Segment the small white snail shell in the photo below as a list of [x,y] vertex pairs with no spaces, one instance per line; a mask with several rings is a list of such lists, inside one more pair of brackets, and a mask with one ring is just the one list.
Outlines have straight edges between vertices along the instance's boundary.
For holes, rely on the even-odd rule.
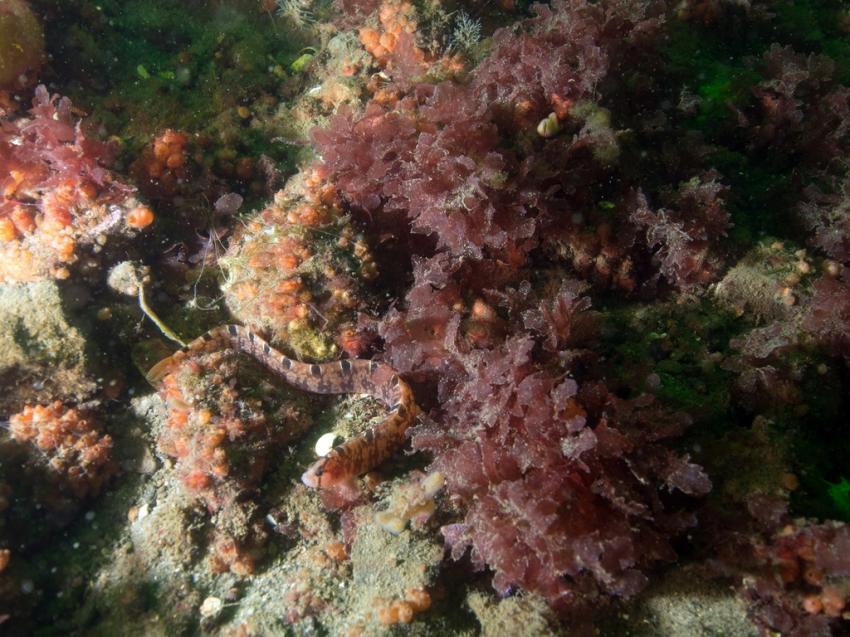
[[335,432],[329,432],[320,436],[316,443],[314,448],[315,452],[318,457],[324,457],[328,455],[334,447],[340,438]]

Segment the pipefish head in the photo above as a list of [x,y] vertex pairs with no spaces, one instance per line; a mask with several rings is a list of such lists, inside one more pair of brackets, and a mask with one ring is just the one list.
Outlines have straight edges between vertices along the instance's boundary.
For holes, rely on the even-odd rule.
[[337,489],[346,487],[352,484],[354,479],[349,472],[343,470],[339,463],[333,461],[333,455],[319,459],[308,468],[302,475],[301,480],[306,486],[316,489]]

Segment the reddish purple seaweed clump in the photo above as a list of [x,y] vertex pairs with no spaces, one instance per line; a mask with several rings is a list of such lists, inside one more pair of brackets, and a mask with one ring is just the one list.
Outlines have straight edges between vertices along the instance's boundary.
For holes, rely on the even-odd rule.
[[[474,564],[495,571],[494,586],[503,594],[518,586],[540,592],[557,608],[567,609],[579,593],[592,595],[597,590],[616,595],[633,595],[646,582],[642,571],[656,561],[675,557],[668,539],[694,523],[693,515],[666,511],[664,494],[677,490],[688,495],[704,495],[712,486],[701,468],[663,446],[662,440],[678,435],[688,423],[688,418],[667,412],[648,394],[626,401],[611,395],[601,382],[580,383],[555,371],[553,359],[564,357],[578,361],[589,353],[568,348],[588,330],[587,299],[578,295],[574,286],[563,285],[551,300],[539,301],[528,288],[514,294],[526,296],[525,309],[515,308],[526,329],[517,326],[512,335],[491,346],[470,347],[470,323],[487,324],[487,312],[473,309],[464,321],[443,303],[427,282],[411,291],[410,299],[418,299],[415,318],[392,312],[381,328],[393,365],[409,370],[441,369],[438,391],[439,412],[433,412],[435,421],[414,430],[413,447],[435,453],[433,468],[444,473],[452,498],[466,508],[464,522],[444,527],[443,533],[455,559],[470,548]],[[492,322],[490,336],[498,334],[499,324]],[[428,274],[417,267],[417,278]]]
[[530,356],[534,343],[530,337],[515,337],[497,349],[476,352],[462,358],[471,375],[444,395],[448,427],[420,428],[414,436],[414,448],[436,452],[435,467],[444,472],[454,497],[468,506],[464,522],[442,530],[455,558],[471,547],[473,563],[495,570],[494,586],[503,594],[518,586],[538,591],[563,610],[577,595],[598,589],[616,595],[632,595],[646,583],[642,570],[658,560],[675,558],[667,537],[694,523],[692,516],[666,513],[657,489],[678,490],[693,496],[707,493],[711,484],[699,467],[657,445],[656,440],[679,433],[685,422],[664,414],[648,395],[627,403],[614,398],[599,384],[578,385],[571,379],[560,380],[536,368]]
[[0,282],[27,282],[49,277],[62,279],[70,276],[70,267],[98,241],[118,232],[130,232],[126,226],[139,219],[138,203],[132,196],[132,189],[119,181],[107,167],[113,158],[114,149],[88,135],[73,112],[70,100],[50,93],[44,86],[38,86],[28,117],[6,118],[0,109]]
[[608,74],[650,57],[660,21],[648,5],[556,1],[517,27],[496,32],[490,55],[465,83],[398,85],[395,100],[373,99],[360,115],[344,108],[313,136],[330,178],[349,207],[385,237],[413,255],[412,280],[403,304],[385,315],[378,327],[388,362],[421,384],[417,397],[435,393],[430,421],[413,430],[413,448],[433,453],[433,469],[445,474],[449,495],[463,510],[463,519],[442,529],[454,558],[469,552],[475,566],[493,570],[495,588],[504,594],[517,587],[538,591],[558,610],[570,610],[602,594],[626,596],[641,590],[651,564],[676,557],[670,540],[696,521],[681,505],[682,495],[703,496],[712,486],[701,468],[664,444],[684,430],[689,418],[667,411],[649,394],[622,399],[605,388],[591,346],[596,332],[586,289],[655,290],[661,278],[671,287],[692,289],[713,279],[720,266],[711,244],[728,226],[719,176],[704,172],[677,175],[674,188],[653,190],[667,207],[654,213],[641,189],[621,172],[619,139],[599,89]]
[[850,271],[846,268],[841,268],[838,276],[823,275],[814,284],[814,292],[809,309],[803,323],[805,329],[815,336],[820,342],[825,344],[833,353],[842,355],[850,362]]

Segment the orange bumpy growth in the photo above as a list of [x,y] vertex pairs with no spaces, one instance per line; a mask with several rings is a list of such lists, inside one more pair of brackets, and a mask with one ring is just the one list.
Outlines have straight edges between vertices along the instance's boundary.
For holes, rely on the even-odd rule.
[[167,129],[153,140],[152,144],[145,149],[141,157],[133,164],[133,171],[139,181],[141,190],[147,194],[168,196],[176,193],[180,183],[187,178],[187,166],[188,162],[187,145],[190,137],[185,132]]
[[359,36],[361,42],[369,53],[381,63],[386,63],[391,53],[395,51],[399,38],[402,33],[412,34],[416,32],[417,24],[415,17],[415,9],[411,3],[406,0],[389,0],[380,5],[379,16],[381,30],[365,27],[360,29]]
[[[389,69],[398,63],[409,70],[419,68],[422,73],[436,69],[440,74],[453,75],[464,71],[464,65],[460,55],[436,57],[428,54],[413,42],[418,26],[415,7],[407,0],[386,0],[381,4],[378,14],[379,28],[364,27],[359,30],[359,39],[368,53],[373,56],[378,64]],[[382,102],[393,101],[383,88],[369,87],[375,94],[375,98]]]
[[151,209],[146,206],[138,206],[130,211],[127,216],[126,221],[129,226],[136,229],[141,229],[146,227],[154,221],[155,216]]
[[36,89],[32,108],[26,117],[7,117],[0,119],[0,282],[27,282],[49,277],[66,278],[70,275],[69,266],[77,261],[87,246],[101,246],[110,233],[127,230],[120,222],[127,209],[138,205],[131,196],[132,189],[116,180],[106,167],[111,160],[114,149],[89,137],[73,113],[70,101],[50,93],[42,86]]
[[10,432],[13,438],[20,442],[29,442],[47,457],[48,469],[66,485],[74,496],[81,498],[97,494],[105,482],[116,470],[111,458],[112,441],[110,435],[101,435],[93,421],[85,417],[76,409],[64,407],[61,402],[57,401],[49,405],[26,406],[23,411],[10,418]]
[[426,611],[430,608],[432,601],[430,593],[425,588],[408,588],[405,592],[405,598],[401,600],[388,601],[382,598],[376,599],[378,621],[383,624],[390,625],[401,623],[408,624],[412,622],[416,614]]
[[[187,490],[203,499],[210,510],[217,510],[245,490],[256,487],[268,466],[267,457],[272,450],[309,426],[309,419],[293,404],[281,405],[275,412],[275,419],[268,420],[259,401],[241,396],[238,390],[227,382],[236,374],[236,357],[223,352],[213,352],[188,360],[184,365],[163,377],[159,392],[168,405],[168,419],[157,443],[161,452],[176,459],[176,471]],[[203,387],[216,387],[216,392],[207,394]],[[200,395],[213,397],[199,405]]]
[[228,282],[225,288],[229,306],[239,319],[255,330],[270,330],[274,340],[283,339],[297,330],[312,327],[327,333],[340,329],[364,303],[359,292],[358,280],[372,280],[377,274],[377,268],[368,246],[345,217],[336,187],[326,180],[323,167],[306,169],[291,179],[285,189],[276,194],[273,202],[256,216],[238,234],[222,264],[228,272]]

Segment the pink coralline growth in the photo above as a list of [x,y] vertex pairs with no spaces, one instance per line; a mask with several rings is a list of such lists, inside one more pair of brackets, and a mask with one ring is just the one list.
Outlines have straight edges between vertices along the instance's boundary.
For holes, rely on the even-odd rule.
[[130,231],[124,222],[127,215],[138,206],[130,188],[117,180],[107,167],[113,154],[109,146],[89,137],[74,114],[69,99],[50,95],[43,85],[36,89],[33,106],[27,118],[0,118],[0,281],[11,282],[31,281],[46,277],[65,278],[70,275],[69,268],[87,251],[100,251],[100,246],[111,233]]
[[40,452],[38,462],[44,462],[51,480],[63,491],[77,499],[97,495],[105,483],[116,472],[116,466],[111,458],[112,441],[110,436],[101,434],[93,420],[74,408],[67,408],[57,401],[49,405],[26,406],[23,411],[11,417],[9,428],[12,438],[22,443],[30,443]]

